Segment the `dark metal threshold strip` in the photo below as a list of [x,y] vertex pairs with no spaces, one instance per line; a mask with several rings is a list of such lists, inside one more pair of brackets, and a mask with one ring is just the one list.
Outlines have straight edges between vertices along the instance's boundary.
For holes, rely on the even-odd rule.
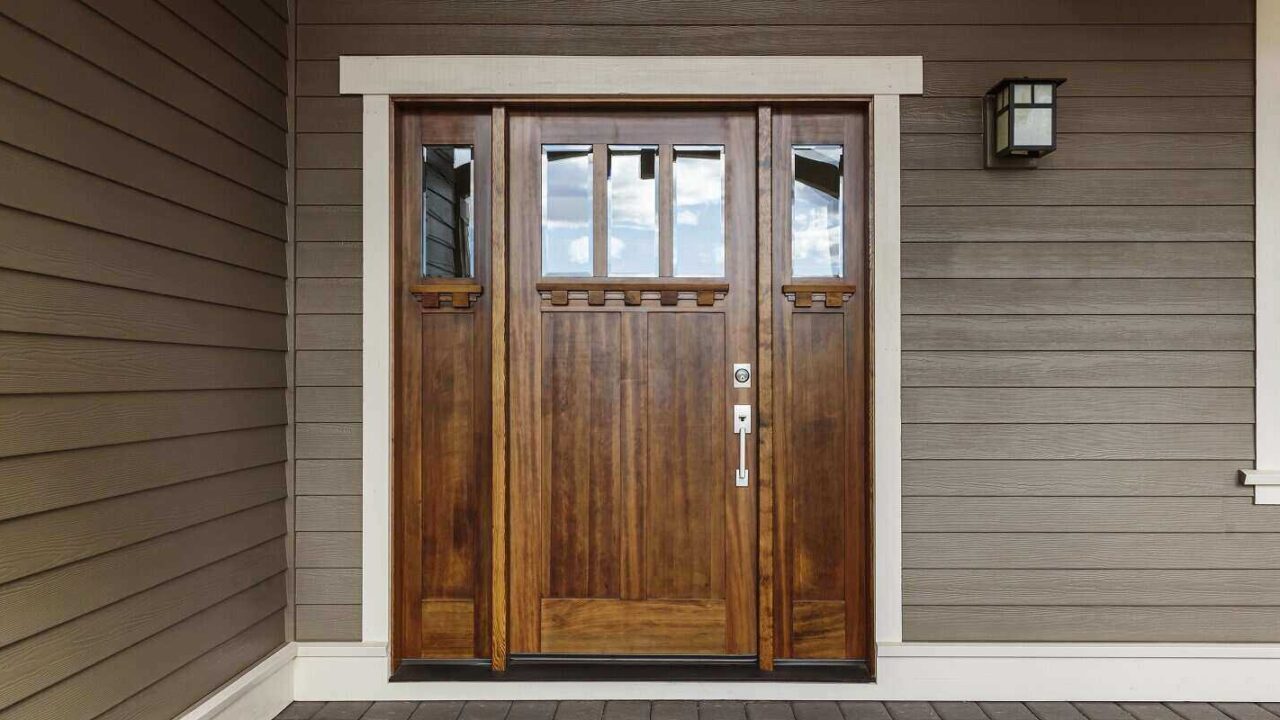
[[860,660],[776,660],[774,671],[761,671],[754,656],[614,656],[592,655],[541,655],[511,655],[505,672],[493,672],[488,660],[403,660],[391,678],[392,682],[449,681],[688,681],[863,682],[872,681],[867,661]]

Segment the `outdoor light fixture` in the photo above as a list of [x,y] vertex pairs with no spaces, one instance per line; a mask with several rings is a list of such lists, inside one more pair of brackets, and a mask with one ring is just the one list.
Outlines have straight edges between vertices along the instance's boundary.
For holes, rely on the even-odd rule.
[[[1056,145],[1057,88],[1065,79],[1025,78],[1006,78],[994,86],[985,96],[988,167],[1010,166],[999,162],[993,163],[990,159],[1032,159],[1041,157],[1053,151]],[[1034,163],[1019,163],[1015,166],[1034,166]]]

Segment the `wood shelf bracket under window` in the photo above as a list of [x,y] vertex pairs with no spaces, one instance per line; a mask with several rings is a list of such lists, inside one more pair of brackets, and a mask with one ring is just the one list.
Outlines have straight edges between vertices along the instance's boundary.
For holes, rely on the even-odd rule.
[[417,284],[409,286],[409,291],[418,301],[423,309],[437,309],[446,305],[455,309],[468,309],[477,300],[483,292],[483,286],[475,282],[459,281],[457,282],[448,282]]
[[577,278],[568,279],[543,280],[536,284],[537,291],[553,305],[568,305],[570,300],[585,297],[588,305],[604,305],[609,299],[621,299],[625,305],[639,305],[646,300],[657,299],[662,306],[676,306],[682,298],[693,298],[698,306],[712,306],[729,292],[729,284],[723,280],[713,279],[649,278]]
[[782,285],[782,293],[798,307],[812,307],[816,296],[821,296],[824,307],[833,308],[839,308],[852,297],[855,291],[855,285],[848,283],[791,283]]

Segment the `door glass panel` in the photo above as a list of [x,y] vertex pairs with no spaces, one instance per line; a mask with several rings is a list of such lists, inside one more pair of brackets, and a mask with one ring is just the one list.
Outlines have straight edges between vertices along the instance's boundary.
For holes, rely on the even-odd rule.
[[592,147],[588,145],[543,145],[542,226],[542,273],[547,276],[591,276],[593,264],[592,251]]
[[659,266],[658,247],[658,221],[657,146],[625,145],[609,145],[608,153],[608,275],[612,277],[653,277],[658,275]]
[[725,272],[724,205],[724,171],[723,146],[709,146],[675,145],[673,151],[673,171],[674,193],[673,270],[676,277],[712,276],[721,278]]
[[475,251],[473,198],[474,194],[473,151],[472,146],[428,145],[422,148],[422,261],[421,274],[425,277],[474,277],[474,255]]
[[793,173],[791,260],[793,277],[839,277],[843,275],[842,200],[842,185],[843,147],[839,145],[796,145],[792,147]]

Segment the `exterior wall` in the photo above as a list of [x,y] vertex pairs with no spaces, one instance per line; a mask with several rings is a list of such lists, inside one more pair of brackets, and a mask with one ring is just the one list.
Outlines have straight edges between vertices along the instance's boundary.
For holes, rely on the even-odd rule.
[[11,0],[0,5],[0,426],[0,712],[6,718],[170,718],[284,643],[286,635],[286,256],[287,20],[281,2]]
[[[1253,461],[1252,1],[1170,2],[949,3],[809,2],[801,10],[769,2],[568,3],[552,13],[531,2],[376,3],[312,0],[299,4],[296,55],[297,170],[297,626],[299,639],[359,639],[360,265],[360,98],[337,96],[338,55],[465,53],[924,55],[926,95],[903,101],[904,639],[945,641],[1280,641],[1280,520],[1270,508],[1253,506],[1236,473]],[[1001,76],[1063,76],[1060,149],[1035,171],[982,171],[979,96]]]

